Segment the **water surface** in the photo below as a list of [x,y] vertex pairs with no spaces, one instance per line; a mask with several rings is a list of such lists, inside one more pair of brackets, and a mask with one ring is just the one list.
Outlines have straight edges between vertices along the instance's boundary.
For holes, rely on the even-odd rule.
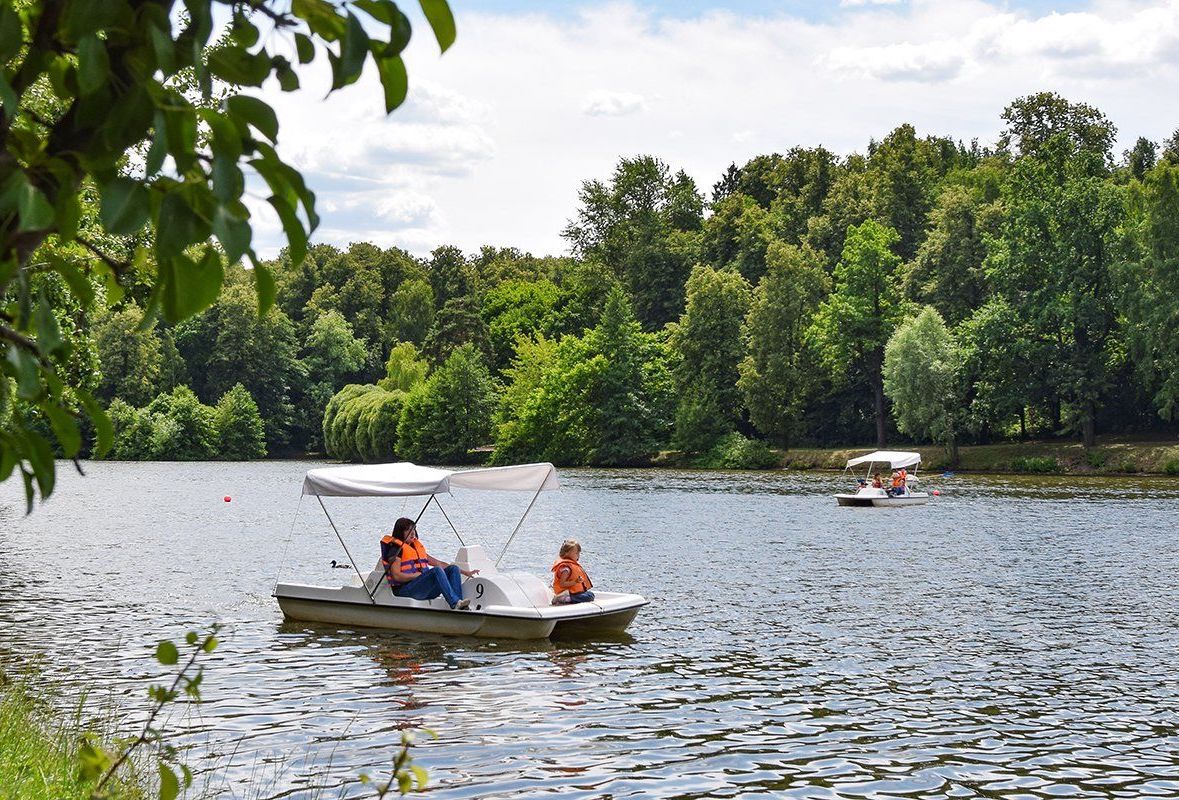
[[[57,494],[28,518],[12,481],[0,490],[0,667],[35,664],[72,697],[90,690],[89,709],[114,701],[133,718],[156,671],[150,657],[157,639],[222,621],[224,644],[207,662],[203,704],[168,721],[210,794],[226,797],[360,797],[359,773],[381,774],[406,729],[435,730],[414,752],[431,775],[430,797],[700,798],[1129,797],[1179,794],[1179,618],[1177,605],[1179,480],[968,477],[928,480],[942,495],[923,508],[839,509],[829,495],[843,485],[835,474],[565,470],[563,491],[543,495],[504,560],[506,566],[545,575],[561,540],[573,535],[584,543],[583,561],[598,588],[641,592],[651,599],[627,635],[613,641],[518,643],[438,638],[284,623],[271,594],[276,579],[340,583],[349,575],[328,565],[344,557],[314,498],[298,498],[304,462],[250,464],[91,464],[84,479],[62,464]],[[497,554],[529,497],[515,494],[457,494],[444,502],[461,534]],[[422,500],[324,500],[361,565],[376,560],[376,539],[401,514],[415,515]],[[459,543],[433,509],[419,526],[431,551],[447,559]]]

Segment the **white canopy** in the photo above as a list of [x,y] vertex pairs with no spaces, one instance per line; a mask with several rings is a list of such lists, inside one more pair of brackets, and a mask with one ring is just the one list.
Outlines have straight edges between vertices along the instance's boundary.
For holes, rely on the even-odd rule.
[[867,463],[887,463],[892,470],[917,465],[921,460],[920,454],[913,452],[891,451],[875,451],[868,454],[847,460],[847,468]]
[[360,497],[369,496],[422,496],[449,492],[451,487],[458,487],[479,490],[539,491],[560,488],[556,471],[552,463],[543,463],[457,471],[446,470],[420,466],[407,462],[386,464],[362,465],[314,469],[307,472],[302,493],[319,496]]

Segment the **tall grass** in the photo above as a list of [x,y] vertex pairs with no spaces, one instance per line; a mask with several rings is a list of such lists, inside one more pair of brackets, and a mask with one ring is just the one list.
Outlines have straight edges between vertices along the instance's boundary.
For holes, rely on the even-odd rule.
[[[63,718],[42,696],[43,690],[36,688],[29,679],[11,680],[0,672],[0,800],[91,800],[92,784],[78,780],[78,750],[83,733],[94,732],[82,724],[80,715]],[[146,780],[140,780],[133,770],[116,779],[113,786],[108,786],[112,800],[144,800],[155,795]]]

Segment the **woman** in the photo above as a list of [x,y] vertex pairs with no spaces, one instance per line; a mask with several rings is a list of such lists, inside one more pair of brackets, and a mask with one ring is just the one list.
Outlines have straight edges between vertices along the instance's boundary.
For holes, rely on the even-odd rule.
[[402,517],[397,520],[392,533],[381,539],[381,563],[394,595],[419,600],[429,600],[443,595],[452,609],[468,609],[470,601],[462,598],[461,576],[469,577],[477,574],[478,570],[464,571],[456,565],[441,561],[429,555],[417,535],[416,524],[412,519]]

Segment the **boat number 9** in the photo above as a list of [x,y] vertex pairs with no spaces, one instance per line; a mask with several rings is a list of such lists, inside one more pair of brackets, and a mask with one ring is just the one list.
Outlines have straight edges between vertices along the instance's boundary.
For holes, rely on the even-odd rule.
[[482,598],[484,593],[484,585],[480,582],[475,585],[475,593],[477,598]]

